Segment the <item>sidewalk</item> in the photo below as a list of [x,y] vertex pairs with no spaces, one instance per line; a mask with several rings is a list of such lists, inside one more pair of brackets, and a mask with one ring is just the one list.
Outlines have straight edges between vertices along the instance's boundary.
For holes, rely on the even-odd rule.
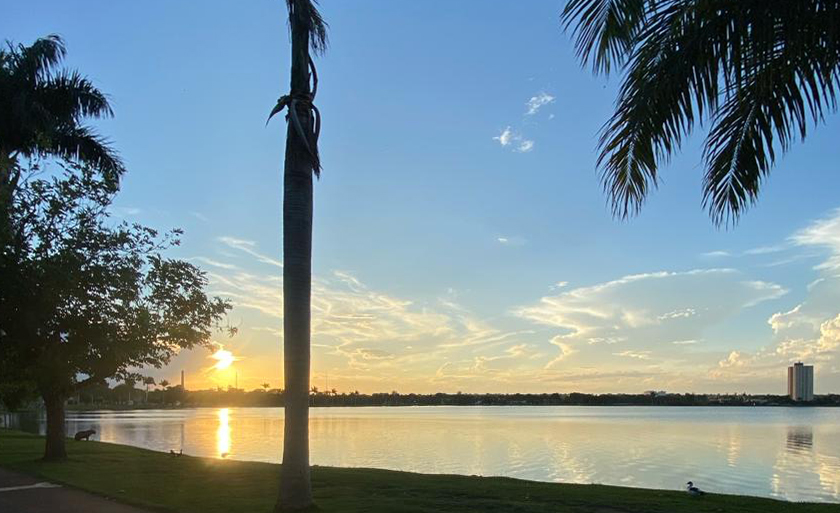
[[85,492],[60,486],[35,478],[0,469],[0,512],[9,513],[148,513],[148,511],[114,502],[108,499]]

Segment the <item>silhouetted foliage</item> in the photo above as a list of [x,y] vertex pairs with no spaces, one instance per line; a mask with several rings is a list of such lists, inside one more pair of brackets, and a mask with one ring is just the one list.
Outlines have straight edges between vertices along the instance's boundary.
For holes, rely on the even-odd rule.
[[[767,394],[729,394],[653,393],[631,394],[542,393],[538,394],[524,393],[508,394],[440,393],[422,394],[393,392],[365,394],[357,392],[310,392],[312,406],[325,407],[487,406],[795,406],[840,406],[840,394],[817,395],[812,402],[798,403],[786,396]],[[285,404],[283,390],[277,389],[266,390],[259,388],[249,391],[232,387],[225,389],[214,389],[182,391],[177,401],[181,407],[281,407]],[[125,392],[116,387],[110,390],[106,387],[89,393],[84,391],[80,394],[80,406],[94,408],[125,407]],[[150,392],[147,407],[152,408],[160,407],[160,390]],[[168,394],[180,386],[169,390]]]
[[837,110],[836,94],[840,83],[840,0],[768,1],[764,0],[570,0],[561,16],[566,27],[573,29],[578,56],[597,73],[608,74],[618,68],[623,76],[614,114],[602,129],[599,161],[604,187],[616,215],[623,217],[637,213],[649,193],[658,183],[659,166],[667,162],[696,124],[710,124],[704,151],[706,170],[703,201],[716,225],[735,223],[741,214],[757,200],[761,186],[775,162],[777,150],[784,154],[796,139],[804,139],[809,126],[823,121],[823,115]]
[[99,172],[108,184],[115,188],[124,170],[123,164],[105,139],[84,123],[85,118],[111,117],[113,113],[106,96],[76,70],[58,69],[67,52],[60,36],[51,35],[36,41],[30,46],[8,42],[6,48],[0,50],[0,207],[7,205],[20,179],[20,158],[50,157],[85,165]]
[[46,458],[64,458],[64,400],[89,384],[103,383],[106,378],[118,378],[132,384],[141,378],[135,371],[144,367],[162,367],[180,349],[206,345],[230,305],[219,298],[208,298],[204,291],[208,279],[194,264],[161,256],[163,251],[178,243],[179,230],[162,235],[148,227],[112,222],[107,212],[116,191],[111,180],[84,166],[72,165],[55,174],[36,173],[37,166],[24,173],[9,206],[10,235],[0,239],[0,358],[4,363],[4,381],[34,383],[47,408],[47,441]]

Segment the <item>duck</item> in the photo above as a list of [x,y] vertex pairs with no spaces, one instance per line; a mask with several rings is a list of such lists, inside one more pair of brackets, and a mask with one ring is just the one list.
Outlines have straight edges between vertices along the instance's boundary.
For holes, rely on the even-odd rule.
[[686,487],[687,491],[690,495],[696,496],[705,495],[705,492],[696,487],[692,481],[690,481],[686,483]]

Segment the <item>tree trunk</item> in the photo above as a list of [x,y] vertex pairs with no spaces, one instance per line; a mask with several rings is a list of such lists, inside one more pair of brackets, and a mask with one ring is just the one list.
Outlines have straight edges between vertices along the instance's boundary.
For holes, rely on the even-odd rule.
[[[285,399],[284,443],[280,490],[276,511],[290,511],[306,509],[312,505],[309,462],[308,413],[310,369],[311,262],[313,200],[313,160],[292,122],[287,121],[284,179],[283,222],[284,364]],[[291,97],[310,93],[309,54],[309,32],[292,13],[290,17],[292,48],[291,75]],[[311,118],[309,106],[298,102],[296,112],[305,135],[311,133]]]
[[65,430],[65,398],[57,394],[48,394],[42,396],[45,404],[47,421],[46,440],[44,458],[46,460],[61,460],[66,459],[66,454],[65,441],[66,437]]

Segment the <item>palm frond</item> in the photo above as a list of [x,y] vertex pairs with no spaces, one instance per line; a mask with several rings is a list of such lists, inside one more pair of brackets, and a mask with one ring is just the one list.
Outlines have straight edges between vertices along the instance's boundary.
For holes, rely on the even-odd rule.
[[77,119],[84,117],[113,117],[113,112],[105,95],[94,86],[91,82],[76,71],[63,71],[38,85],[35,92],[35,101],[39,103],[58,120]]
[[613,66],[622,67],[635,44],[637,35],[647,16],[647,10],[652,6],[650,0],[569,0],[561,15],[561,23],[566,31],[571,29],[575,42],[576,54],[584,66],[592,62],[593,72],[609,74]]
[[56,156],[67,160],[90,166],[99,171],[107,182],[116,187],[121,176],[125,171],[124,165],[115,151],[110,145],[109,141],[96,134],[91,128],[82,125],[69,128],[57,130],[49,135],[42,143],[38,149],[40,154]]
[[314,53],[319,54],[323,54],[328,45],[327,24],[318,10],[316,0],[287,0],[287,6],[290,17],[294,16],[301,27],[305,27],[309,34],[310,45]]
[[624,75],[614,114],[601,131],[598,167],[615,216],[626,217],[638,212],[647,196],[658,184],[659,167],[667,162],[696,124],[712,120],[704,154],[707,171],[704,184],[704,204],[717,225],[733,223],[758,196],[759,189],[779,152],[784,153],[795,138],[804,139],[808,126],[823,120],[825,113],[837,111],[837,92],[840,87],[840,0],[799,0],[795,2],[756,0],[649,0],[646,7],[634,3],[622,19],[612,12],[628,0],[572,0],[564,13],[567,23],[577,20],[576,30],[578,55],[585,64],[591,59],[596,70],[608,72],[610,64],[624,64]]
[[666,5],[661,5],[657,17],[653,18],[638,35],[638,46],[634,51],[619,93],[615,113],[602,130],[599,142],[600,153],[598,160],[602,183],[615,216],[625,218],[638,213],[647,196],[658,185],[658,169],[680,146],[684,138],[707,111],[715,109],[718,99],[718,76],[720,72],[716,41],[727,22],[726,18],[715,18],[696,24],[696,19],[704,13],[696,11],[695,2],[673,1]]
[[60,36],[53,34],[37,40],[30,46],[19,44],[16,49],[12,44],[7,42],[15,70],[18,75],[25,76],[32,81],[48,76],[53,68],[58,65],[66,55],[66,48]]
[[840,85],[840,47],[835,28],[840,21],[840,8],[828,13],[820,6],[823,2],[794,3],[752,13],[749,29],[741,41],[743,57],[747,64],[741,74],[741,79],[727,91],[728,99],[716,114],[713,127],[707,137],[704,154],[707,169],[704,181],[704,205],[717,225],[731,225],[736,223],[743,212],[757,200],[762,184],[766,179],[776,159],[776,150],[786,152],[796,138],[804,141],[809,125],[823,121],[825,112],[837,111],[836,91]]

